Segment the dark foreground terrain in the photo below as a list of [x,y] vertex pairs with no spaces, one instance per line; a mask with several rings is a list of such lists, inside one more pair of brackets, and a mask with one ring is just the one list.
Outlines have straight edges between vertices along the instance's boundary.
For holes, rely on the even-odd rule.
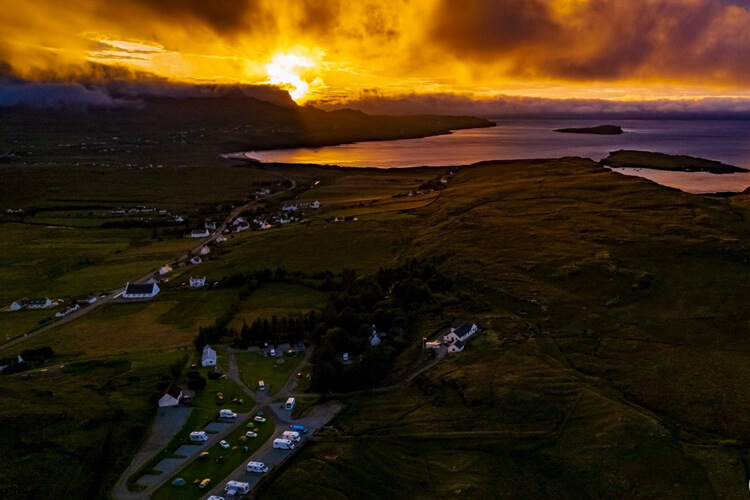
[[[46,312],[0,313],[3,331],[26,340],[0,347],[2,359],[49,345],[55,356],[35,363],[31,370],[0,376],[2,438],[0,442],[0,495],[4,498],[104,498],[141,443],[163,384],[179,377],[198,330],[224,317],[236,331],[258,319],[329,309],[330,293],[286,280],[260,286],[189,291],[179,283],[198,272],[217,280],[230,274],[282,268],[285,273],[355,273],[359,279],[415,259],[431,262],[454,283],[449,296],[433,292],[429,310],[410,302],[411,330],[384,338],[384,347],[398,341],[402,350],[381,383],[392,390],[331,396],[347,406],[328,431],[314,438],[283,470],[272,472],[255,494],[261,498],[745,498],[748,476],[750,377],[750,195],[727,198],[698,197],[611,172],[584,158],[494,162],[461,168],[384,171],[274,165],[252,165],[105,171],[99,167],[13,165],[0,180],[0,191],[18,208],[45,207],[44,211],[4,214],[0,269],[5,277],[0,292],[5,299],[44,295],[70,300],[73,294],[110,289],[158,267],[193,244],[161,228],[101,226],[115,206],[158,205],[199,220],[221,203],[240,203],[262,184],[300,201],[320,200],[320,210],[306,214],[307,222],[238,234],[212,251],[199,268],[177,268],[159,296],[149,302],[104,305],[80,319],[34,335]],[[461,353],[453,353],[406,385],[396,383],[431,355],[419,349],[422,337],[436,338],[456,318],[476,322],[481,330]],[[207,388],[196,404],[215,414],[214,393]],[[335,346],[338,334],[327,331],[325,341]]]

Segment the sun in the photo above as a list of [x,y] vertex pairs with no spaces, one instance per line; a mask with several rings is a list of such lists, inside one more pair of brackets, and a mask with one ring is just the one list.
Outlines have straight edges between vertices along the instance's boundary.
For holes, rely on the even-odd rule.
[[320,78],[315,75],[318,65],[314,59],[308,56],[294,53],[278,53],[272,57],[271,63],[266,64],[265,69],[268,78],[267,82],[271,84],[277,85],[289,91],[291,98],[296,101],[303,100],[311,90],[311,86],[316,86],[320,84]]

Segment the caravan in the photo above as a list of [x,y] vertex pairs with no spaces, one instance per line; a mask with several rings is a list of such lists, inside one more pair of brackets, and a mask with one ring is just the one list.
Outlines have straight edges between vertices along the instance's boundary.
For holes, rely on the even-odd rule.
[[288,439],[295,442],[299,442],[301,440],[300,433],[296,431],[285,431],[281,434],[283,438]]
[[247,463],[247,472],[266,473],[270,470],[263,462],[258,462],[252,461]]
[[203,442],[208,440],[208,436],[205,431],[195,431],[190,433],[190,438],[189,438],[191,442]]
[[286,401],[285,408],[287,411],[292,410],[295,404],[295,398],[293,397],[291,397]]
[[233,480],[228,482],[224,490],[225,492],[229,492],[233,491],[240,494],[245,495],[250,491],[250,487],[249,483],[236,481]]
[[273,448],[278,449],[293,450],[295,447],[294,443],[291,440],[283,438],[278,438],[273,440]]

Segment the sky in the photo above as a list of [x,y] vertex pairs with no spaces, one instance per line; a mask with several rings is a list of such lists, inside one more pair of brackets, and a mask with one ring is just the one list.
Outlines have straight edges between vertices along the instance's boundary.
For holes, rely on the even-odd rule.
[[746,106],[750,95],[750,0],[146,0],[5,0],[0,11],[0,76],[6,81],[62,85],[88,85],[115,80],[179,83],[229,83],[276,85],[288,90],[295,101],[326,106],[357,105],[364,107],[386,102],[447,104],[509,99],[515,103],[549,99],[580,103],[605,102],[681,101],[698,106],[721,102],[723,107]]

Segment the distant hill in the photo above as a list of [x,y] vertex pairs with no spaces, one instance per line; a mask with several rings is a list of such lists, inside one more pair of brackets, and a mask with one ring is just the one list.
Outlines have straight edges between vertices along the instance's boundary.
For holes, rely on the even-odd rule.
[[0,150],[14,153],[21,159],[28,155],[43,160],[46,144],[37,143],[44,136],[55,142],[64,142],[88,135],[89,143],[105,141],[115,137],[122,141],[169,145],[175,134],[180,134],[183,141],[193,146],[204,146],[195,150],[213,154],[241,150],[259,150],[308,146],[315,147],[359,141],[413,138],[442,134],[458,129],[494,126],[492,122],[474,117],[429,115],[409,116],[388,116],[370,115],[354,110],[325,111],[309,106],[298,106],[291,101],[287,104],[279,105],[247,96],[238,90],[219,97],[145,97],[132,104],[109,107],[50,108],[44,109],[16,106],[3,108],[3,120],[0,124]]

